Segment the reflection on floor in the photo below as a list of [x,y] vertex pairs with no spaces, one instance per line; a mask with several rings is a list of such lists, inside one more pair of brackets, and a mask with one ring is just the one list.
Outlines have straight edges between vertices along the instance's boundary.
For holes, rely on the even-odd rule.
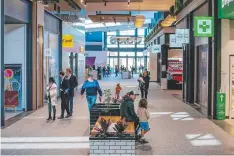
[[15,111],[17,112],[11,111],[5,111],[5,120],[7,120],[18,115],[24,111]]

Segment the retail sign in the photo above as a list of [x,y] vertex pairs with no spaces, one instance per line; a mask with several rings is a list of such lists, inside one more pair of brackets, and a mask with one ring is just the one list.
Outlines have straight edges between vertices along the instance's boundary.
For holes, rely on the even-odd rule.
[[234,0],[218,0],[218,15],[220,19],[234,19]]
[[62,47],[65,48],[73,48],[74,46],[74,40],[73,35],[63,35],[62,40]]
[[177,44],[176,41],[176,35],[174,34],[170,34],[169,39],[170,37],[170,47],[173,48],[181,48],[182,46],[182,44]]
[[152,53],[160,53],[161,51],[161,45],[156,45],[152,46]]
[[194,19],[194,36],[197,37],[213,37],[214,35],[214,18],[212,17],[199,16],[195,16]]
[[226,98],[226,94],[224,93],[219,93],[218,91],[217,95],[217,99],[216,108],[217,108],[216,113],[216,119],[219,120],[223,120],[227,117],[225,117],[225,112]]
[[190,33],[189,29],[176,29],[175,40],[176,40],[176,44],[180,45],[185,44],[189,44],[189,31]]

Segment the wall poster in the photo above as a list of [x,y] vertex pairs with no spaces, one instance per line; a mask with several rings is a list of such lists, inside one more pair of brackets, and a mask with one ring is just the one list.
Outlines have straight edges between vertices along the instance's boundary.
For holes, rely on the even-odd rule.
[[22,64],[5,64],[4,77],[4,82],[5,100],[4,105],[10,107],[16,107],[21,110],[22,110]]

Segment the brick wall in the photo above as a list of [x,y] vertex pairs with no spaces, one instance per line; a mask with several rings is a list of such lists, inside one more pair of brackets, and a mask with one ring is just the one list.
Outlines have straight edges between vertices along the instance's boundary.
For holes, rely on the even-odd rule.
[[108,155],[135,155],[135,140],[90,140],[90,155],[103,155],[101,156]]

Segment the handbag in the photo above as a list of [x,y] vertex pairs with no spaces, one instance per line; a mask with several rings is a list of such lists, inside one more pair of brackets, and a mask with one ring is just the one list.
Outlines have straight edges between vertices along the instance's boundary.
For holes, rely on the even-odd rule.
[[[46,94],[45,93],[44,99],[48,101],[49,100],[49,96]],[[50,88],[46,91],[50,91],[51,87]]]

